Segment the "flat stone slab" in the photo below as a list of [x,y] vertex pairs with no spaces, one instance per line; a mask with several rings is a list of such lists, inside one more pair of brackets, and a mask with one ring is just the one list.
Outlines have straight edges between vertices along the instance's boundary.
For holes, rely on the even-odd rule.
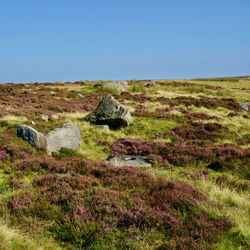
[[124,166],[144,167],[150,167],[152,166],[147,157],[143,156],[125,155],[127,156],[123,156],[115,157],[109,160],[108,163],[112,165],[121,167]]

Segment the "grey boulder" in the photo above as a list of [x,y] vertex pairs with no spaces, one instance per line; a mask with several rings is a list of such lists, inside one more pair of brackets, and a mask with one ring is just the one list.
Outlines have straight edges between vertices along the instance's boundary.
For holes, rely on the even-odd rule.
[[133,119],[131,115],[129,110],[127,109],[121,104],[112,96],[109,95],[104,97],[103,98],[96,109],[85,117],[85,120],[97,125],[107,125],[112,128],[117,128],[127,126],[131,123]]
[[129,155],[125,156],[115,157],[109,160],[108,163],[112,165],[121,167],[124,166],[144,167],[150,167],[152,166],[147,157],[142,156],[138,156]]
[[126,91],[128,88],[128,82],[126,81],[113,81],[111,82],[105,82],[96,84],[95,87],[110,88],[112,88],[122,92]]
[[23,138],[23,139],[28,141],[31,145],[38,149],[46,149],[46,139],[44,135],[33,128],[29,126],[24,125],[20,125],[18,126],[17,127],[17,134],[18,136]]
[[70,123],[65,123],[62,128],[57,128],[46,135],[44,135],[33,128],[25,125],[19,125],[17,128],[17,135],[25,140],[27,140],[30,144],[38,149],[43,149],[48,151],[49,152],[59,152],[61,148],[67,148],[73,150],[78,150],[80,145],[80,132],[78,126]]
[[62,128],[57,128],[46,135],[47,149],[48,152],[59,152],[61,148],[67,148],[73,150],[78,150],[80,146],[80,132],[78,126],[70,123],[65,123]]

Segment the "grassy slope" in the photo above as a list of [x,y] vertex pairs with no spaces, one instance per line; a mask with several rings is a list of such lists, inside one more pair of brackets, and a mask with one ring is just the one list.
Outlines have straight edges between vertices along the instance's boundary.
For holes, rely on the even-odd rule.
[[[84,83],[28,84],[19,87],[11,86],[9,90],[2,92],[0,108],[7,111],[0,114],[0,131],[2,135],[11,134],[13,138],[11,143],[20,147],[25,146],[24,151],[30,148],[28,144],[15,137],[14,125],[24,123],[30,125],[31,120],[36,122],[35,128],[43,132],[47,132],[51,129],[59,126],[66,121],[78,124],[82,137],[78,156],[88,159],[94,162],[106,161],[112,150],[111,146],[116,139],[123,138],[136,140],[141,139],[166,143],[177,140],[168,134],[162,137],[157,136],[157,132],[166,132],[172,130],[178,125],[189,124],[189,120],[181,110],[196,113],[202,113],[219,118],[202,119],[193,117],[192,121],[207,123],[218,123],[228,130],[210,142],[214,145],[230,143],[244,149],[249,148],[249,135],[250,131],[249,114],[245,110],[236,111],[224,106],[219,105],[211,107],[184,104],[180,102],[173,105],[163,101],[159,98],[164,97],[170,100],[179,97],[198,99],[203,98],[232,98],[238,101],[250,101],[250,78],[216,80],[197,80],[163,81],[155,87],[143,88],[143,81],[131,82],[130,94],[127,98],[111,90],[95,90],[91,82]],[[196,179],[189,176],[205,169],[208,163],[198,162],[198,167],[193,164],[187,164],[183,167],[176,167],[168,169],[156,164],[150,169],[144,169],[152,175],[159,175],[168,180],[178,180],[196,187],[204,192],[213,201],[221,203],[221,207],[203,205],[206,212],[212,215],[227,215],[235,225],[213,247],[219,249],[232,248],[239,249],[248,248],[247,242],[250,237],[249,218],[249,200],[247,189],[242,190],[230,184],[231,182],[238,183],[245,183],[247,177],[236,171],[212,171],[207,175]],[[8,178],[15,173],[12,166],[14,162],[23,158],[15,158],[8,158],[1,161],[0,199],[3,206],[1,210],[2,220],[0,227],[0,244],[3,249],[53,249],[60,248],[59,243],[47,233],[41,229],[32,232],[32,237],[27,236],[30,230],[22,226],[26,223],[27,227],[32,223],[39,226],[40,221],[26,221],[20,228],[15,218],[4,205],[7,200],[20,192],[20,188],[10,187]],[[105,132],[82,120],[85,115],[95,107],[103,95],[107,94],[106,91],[110,92],[123,103],[135,112],[133,126],[116,131]],[[162,244],[158,242],[164,242],[160,234],[154,233],[147,236],[143,235],[139,237],[147,237],[140,244],[134,243],[134,247],[145,248],[153,248]],[[26,173],[22,180],[27,185],[27,189],[32,188],[31,183],[37,173]],[[14,100],[9,101],[8,111],[4,102],[8,101],[8,96],[13,96],[22,100],[21,104]],[[86,95],[86,99],[81,100],[74,97],[78,91]],[[216,183],[217,178],[225,175],[228,180],[220,184]],[[33,151],[28,157],[38,157],[44,153]],[[159,114],[164,109],[174,109],[162,112],[162,117],[152,117],[152,114]],[[231,113],[236,113],[235,117],[227,117]],[[152,99],[145,100],[141,97],[142,95]],[[180,174],[183,170],[189,174],[184,175]],[[2,144],[6,144],[2,136]],[[100,143],[101,139],[106,143]],[[87,102],[86,106],[81,104]],[[43,111],[43,116],[39,111]],[[151,112],[149,115],[145,111]]]

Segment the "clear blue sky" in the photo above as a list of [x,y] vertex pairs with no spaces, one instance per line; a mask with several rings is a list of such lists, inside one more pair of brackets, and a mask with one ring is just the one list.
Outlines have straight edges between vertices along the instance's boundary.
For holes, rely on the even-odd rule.
[[250,0],[0,0],[0,82],[68,81],[108,79],[164,79],[227,76],[250,75]]

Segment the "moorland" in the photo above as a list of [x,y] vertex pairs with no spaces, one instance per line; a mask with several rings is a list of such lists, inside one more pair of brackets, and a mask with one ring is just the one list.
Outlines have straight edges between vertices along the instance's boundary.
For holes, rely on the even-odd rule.
[[[128,80],[129,87],[126,91],[120,92],[113,88],[96,88],[95,85],[104,81],[87,81],[43,83],[0,84],[0,249],[244,249],[249,249],[250,230],[249,225],[249,198],[250,114],[247,109],[250,102],[250,77],[173,80],[155,80],[155,86],[145,86],[145,80]],[[28,125],[45,134],[54,129],[62,126],[66,122],[78,125],[81,134],[80,147],[76,152],[62,147],[60,152],[48,154],[45,150],[38,150],[17,135],[17,125]],[[129,110],[134,121],[128,126],[117,129],[104,130],[83,119],[88,114],[93,111],[105,95],[111,95]],[[136,155],[148,157],[152,167],[114,166],[106,162],[109,158],[124,155]]]

